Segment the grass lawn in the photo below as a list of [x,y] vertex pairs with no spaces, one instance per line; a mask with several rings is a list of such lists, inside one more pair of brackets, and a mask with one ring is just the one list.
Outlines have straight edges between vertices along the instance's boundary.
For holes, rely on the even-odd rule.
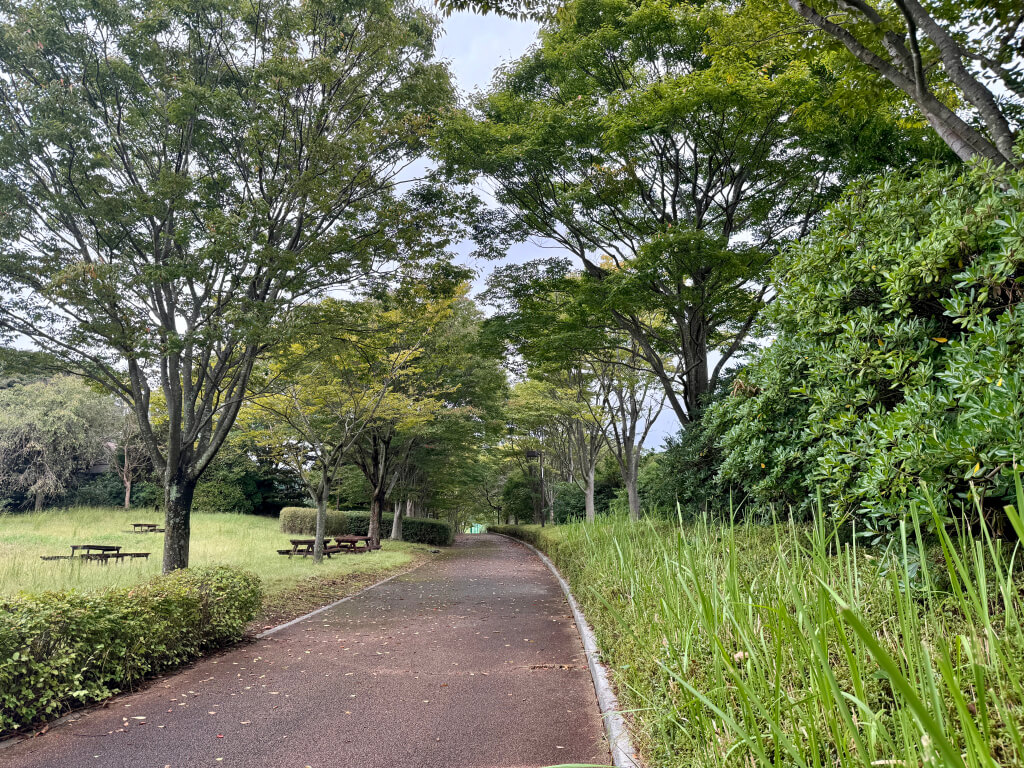
[[[151,512],[113,508],[77,508],[0,516],[0,595],[70,589],[93,590],[116,586],[129,586],[160,574],[163,534],[130,534],[130,522],[163,522]],[[277,519],[253,516],[193,513],[190,558],[191,565],[225,564],[253,570],[262,578],[266,595],[261,625],[286,620],[358,590],[388,575],[407,569],[426,556],[430,548],[423,545],[385,541],[380,551],[355,555],[337,555],[315,567],[310,558],[278,556],[276,549],[286,547],[291,536],[280,532]],[[71,544],[119,544],[125,552],[151,552],[148,560],[138,559],[105,565],[79,560],[42,561],[40,555],[70,554]]]

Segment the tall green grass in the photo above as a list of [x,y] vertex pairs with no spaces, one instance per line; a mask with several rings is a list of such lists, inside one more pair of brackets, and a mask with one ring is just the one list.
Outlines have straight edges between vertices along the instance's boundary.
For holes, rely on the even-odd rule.
[[[0,596],[74,588],[86,590],[130,586],[159,574],[162,560],[163,534],[130,534],[132,521],[163,522],[144,511],[113,508],[76,508],[68,510],[49,510],[38,513],[0,515]],[[193,513],[189,563],[193,565],[231,565],[258,572],[268,595],[284,590],[313,575],[335,577],[394,569],[412,562],[415,545],[385,541],[383,550],[365,555],[333,557],[315,570],[309,558],[290,558],[277,555],[276,549],[288,546],[289,535],[280,532],[277,519],[245,515]],[[124,551],[149,551],[151,557],[106,565],[75,560],[43,561],[39,556],[70,554],[70,545],[83,543],[121,545]]]
[[[937,514],[931,507],[917,507],[889,550],[865,550],[827,525],[723,526],[704,521],[692,526],[622,520],[525,532],[555,557],[592,623],[650,765],[668,768],[676,766],[1024,766],[1024,639],[1021,632],[1022,596],[1019,545],[962,530],[940,531],[937,542],[924,538],[925,521]],[[1017,510],[1024,509],[1024,495],[1018,479],[1018,504],[1010,518],[1022,541],[1024,532]]]

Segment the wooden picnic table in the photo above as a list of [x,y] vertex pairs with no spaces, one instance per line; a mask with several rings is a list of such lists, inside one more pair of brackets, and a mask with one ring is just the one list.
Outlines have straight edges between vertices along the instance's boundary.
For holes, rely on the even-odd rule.
[[40,556],[45,560],[73,559],[76,552],[81,551],[80,558],[86,561],[94,561],[108,564],[110,559],[114,559],[119,562],[125,559],[135,559],[139,558],[148,559],[150,552],[121,552],[122,547],[117,545],[77,544],[79,545],[71,545],[71,556]]
[[131,523],[134,532],[139,533],[162,532],[164,529],[159,528],[157,523],[152,523],[144,522],[142,523]]
[[[347,548],[352,551],[366,551],[371,549],[370,536],[344,535],[333,537],[339,547]],[[360,542],[364,543],[362,547],[357,546]]]
[[148,559],[150,553],[146,552],[99,552],[95,553],[88,553],[81,555],[81,559],[88,561],[95,561],[107,565],[111,559],[121,562],[126,559],[132,559],[141,558]]
[[[364,552],[372,548],[368,536],[337,536],[339,537],[324,537],[324,553],[327,557],[342,552]],[[290,539],[291,549],[281,549],[277,550],[279,554],[291,556],[300,554],[304,557],[314,555],[315,538],[303,538],[301,539]],[[329,542],[333,538],[336,543],[332,546]],[[364,542],[362,547],[357,546],[359,542]]]
[[78,544],[80,545],[71,545],[72,557],[79,550],[83,550],[83,554],[100,553],[115,553],[120,552],[122,546],[110,545]]
[[301,553],[304,557],[313,554],[315,543],[315,538],[308,539],[291,539],[290,543],[292,547],[291,551],[280,550],[290,556]]

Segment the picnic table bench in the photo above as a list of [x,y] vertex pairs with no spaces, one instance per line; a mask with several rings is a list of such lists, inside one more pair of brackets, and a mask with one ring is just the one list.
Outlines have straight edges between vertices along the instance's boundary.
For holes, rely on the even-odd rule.
[[[380,548],[378,547],[372,547],[370,537],[368,536],[345,535],[334,537],[339,547],[345,547],[353,551],[366,551],[370,549]],[[362,547],[357,546],[360,542],[364,543]]]
[[[324,554],[329,557],[334,554],[344,552],[362,552],[371,549],[369,536],[339,536],[338,537],[324,537]],[[300,554],[304,557],[314,554],[315,538],[290,539],[291,549],[284,548],[277,550],[278,554],[292,556]],[[358,547],[358,542],[363,542],[364,546]],[[329,544],[332,538],[337,544]]]
[[154,523],[131,523],[134,533],[141,533],[164,532],[165,529],[158,527],[158,524]]
[[120,562],[125,559],[143,558],[147,560],[150,553],[146,552],[98,552],[96,553],[88,553],[81,555],[81,559],[88,561],[94,561],[107,565],[111,559]]
[[77,552],[81,551],[80,558],[85,561],[93,561],[108,564],[111,558],[119,562],[124,559],[149,558],[149,552],[121,552],[122,547],[117,545],[77,544],[79,545],[71,545],[71,555],[63,555],[41,556],[41,559],[49,561],[58,560],[73,559]]
[[105,545],[83,544],[71,545],[72,558],[78,550],[82,550],[83,554],[98,553],[104,553],[119,552],[123,547],[116,545]]

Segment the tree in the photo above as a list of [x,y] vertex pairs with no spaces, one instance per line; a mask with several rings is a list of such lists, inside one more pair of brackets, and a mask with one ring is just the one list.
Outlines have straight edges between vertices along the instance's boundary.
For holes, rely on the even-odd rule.
[[128,510],[131,506],[131,495],[133,483],[141,478],[150,467],[149,456],[134,413],[123,411],[120,415],[120,423],[116,432],[104,445],[106,457],[124,486],[124,509]]
[[[437,186],[418,186],[400,195],[395,178],[421,151],[430,115],[453,98],[446,67],[432,60],[437,21],[409,0],[248,4],[229,0],[169,5],[155,0],[100,4],[63,0],[43,0],[0,5],[0,208],[13,213],[0,223],[0,264],[5,300],[0,310],[0,329],[26,338],[58,357],[65,370],[96,380],[132,407],[154,466],[164,481],[166,526],[164,571],[188,564],[191,503],[196,485],[235,423],[256,360],[284,335],[276,326],[290,307],[335,288],[357,289],[377,264],[436,252],[454,233],[447,223],[445,195]],[[158,393],[166,406],[166,432],[155,430],[151,411]]]
[[428,300],[419,306],[403,307],[410,328],[420,328],[419,334],[409,333],[406,343],[415,343],[423,349],[416,362],[386,396],[353,450],[353,462],[360,467],[372,488],[370,534],[372,542],[379,543],[381,513],[402,479],[414,478],[419,468],[422,486],[439,490],[467,464],[481,442],[497,427],[495,415],[506,385],[497,358],[479,343],[480,313],[463,289],[456,297],[446,300]]
[[[786,0],[787,6],[820,33],[845,47],[856,59],[908,97],[944,142],[964,161],[980,156],[1000,164],[1020,165],[1021,159],[1015,150],[1024,103],[1024,79],[1022,71],[1024,13],[1018,0],[987,0],[980,2],[937,0]],[[792,29],[789,18],[778,23]],[[971,114],[964,114],[960,107],[969,107]],[[756,16],[763,21],[767,13]]]
[[518,440],[526,453],[536,452],[540,461],[547,460],[564,480],[576,485],[585,496],[585,518],[589,523],[597,519],[594,500],[596,469],[606,443],[605,430],[608,426],[608,416],[601,403],[600,386],[593,368],[566,357],[558,367],[538,368],[531,372],[531,377],[516,385],[509,403],[508,410],[513,444]]
[[406,340],[408,330],[400,313],[371,300],[359,303],[329,299],[303,309],[296,321],[298,331],[287,349],[278,354],[271,367],[267,391],[254,399],[255,411],[246,419],[250,434],[299,475],[317,510],[313,562],[321,563],[323,555],[327,505],[338,472],[352,448],[377,415],[395,383],[410,371],[420,353],[420,339]]
[[[627,491],[631,516],[639,517],[638,472],[643,445],[666,400],[660,381],[645,366],[635,341],[629,335],[595,325],[581,295],[586,289],[584,277],[557,269],[542,270],[535,267],[517,270],[516,279],[505,281],[493,280],[487,295],[498,300],[502,311],[491,320],[492,329],[530,366],[534,376],[567,385],[567,402],[575,403],[562,416],[552,412],[550,403],[560,402],[554,391],[542,399],[538,415],[544,424],[557,425],[568,448],[567,476],[584,491],[586,520],[595,520],[595,474],[601,451],[607,445],[614,455]],[[652,313],[638,314],[650,328],[658,324]],[[578,478],[586,478],[586,484],[580,484]]]
[[[768,47],[716,58],[708,54],[713,37],[733,22],[728,8],[715,4],[683,6],[664,0],[573,0],[547,22],[538,45],[526,56],[500,73],[492,90],[475,102],[476,113],[455,113],[444,131],[444,149],[452,167],[484,175],[496,187],[497,197],[520,234],[541,236],[569,253],[580,271],[571,287],[588,322],[631,336],[645,365],[659,379],[671,407],[682,424],[699,417],[704,402],[731,363],[749,347],[752,324],[769,295],[766,271],[777,246],[808,232],[823,208],[855,174],[915,155],[891,113],[877,107],[835,120],[837,85],[827,72]],[[521,266],[504,269],[496,280],[515,285]],[[552,260],[550,272],[566,274],[570,265]]]
[[636,521],[640,515],[640,498],[638,488],[640,465],[644,444],[665,403],[664,393],[660,391],[655,378],[637,366],[638,356],[635,351],[630,355],[624,355],[617,361],[598,363],[600,401],[607,416],[605,423],[604,436],[619,468],[627,493],[629,516]]
[[104,443],[111,439],[118,417],[116,405],[112,399],[99,393],[72,377],[61,376],[46,380],[37,380],[0,389],[0,487],[26,494],[33,499],[35,511],[41,511],[46,499],[63,493],[77,473],[87,469],[104,455]]

